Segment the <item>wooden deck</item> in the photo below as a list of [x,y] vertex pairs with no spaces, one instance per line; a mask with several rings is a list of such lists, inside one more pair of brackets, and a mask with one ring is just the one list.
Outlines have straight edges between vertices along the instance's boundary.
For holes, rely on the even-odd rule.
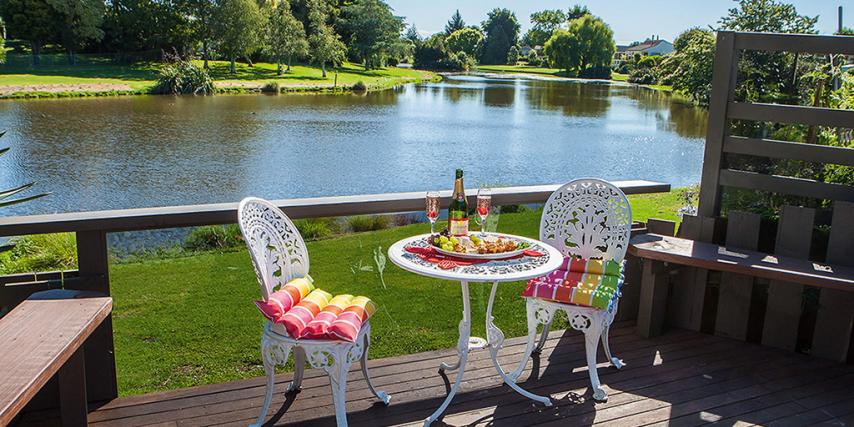
[[[446,425],[578,425],[605,424],[627,426],[654,424],[695,425],[710,422],[725,424],[813,425],[819,423],[854,425],[854,366],[835,363],[779,350],[698,333],[679,330],[651,339],[639,338],[632,325],[618,324],[612,331],[612,348],[628,365],[620,371],[601,363],[600,376],[610,394],[608,403],[592,403],[589,396],[582,336],[576,332],[553,331],[541,357],[534,362],[540,375],[523,374],[523,385],[532,392],[551,395],[557,404],[551,409],[533,404],[500,383],[486,351],[476,351],[470,359],[466,380],[443,420]],[[257,416],[264,390],[261,378],[153,394],[119,398],[89,413],[92,426],[133,426],[140,425],[185,426],[229,425],[246,426]],[[440,403],[448,387],[448,381],[436,372],[439,362],[453,359],[455,351],[445,350],[370,361],[371,370],[378,388],[393,394],[390,407],[375,404],[357,368],[351,371],[348,389],[348,408],[350,426],[419,425]],[[282,392],[291,374],[280,375],[267,425],[335,425],[328,380],[321,371],[307,370],[301,393],[286,396]],[[515,365],[524,346],[521,338],[510,339],[500,359],[507,369]],[[30,414],[21,424],[44,424],[38,414]]]

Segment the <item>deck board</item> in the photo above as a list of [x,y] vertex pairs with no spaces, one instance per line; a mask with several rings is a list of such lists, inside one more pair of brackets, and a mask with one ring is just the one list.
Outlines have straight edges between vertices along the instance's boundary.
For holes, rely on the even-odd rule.
[[[847,365],[696,332],[676,330],[652,339],[641,339],[630,324],[620,322],[611,331],[612,348],[628,365],[619,372],[605,363],[601,353],[599,373],[610,400],[595,404],[590,398],[582,336],[575,332],[553,331],[538,361],[537,374],[532,374],[530,361],[520,383],[534,393],[552,395],[556,407],[546,409],[525,399],[500,383],[486,351],[472,352],[462,389],[446,412],[443,422],[447,425],[665,425],[691,426],[713,422],[723,425],[750,424],[809,425],[819,423],[850,424],[854,418],[854,366]],[[116,399],[89,413],[92,426],[244,426],[255,420],[263,399],[263,378],[252,379]],[[439,362],[452,359],[456,352],[450,349],[370,361],[370,367],[376,386],[392,394],[392,404],[387,407],[375,404],[356,364],[348,377],[348,418],[351,426],[419,425],[443,400],[447,384],[437,372]],[[277,376],[277,389],[268,419],[275,416],[275,425],[335,425],[328,378],[320,371],[308,370],[300,393],[286,396],[282,393],[291,373]],[[513,369],[524,348],[524,338],[511,338],[498,358],[506,369]],[[21,425],[49,425],[50,414],[28,414]]]

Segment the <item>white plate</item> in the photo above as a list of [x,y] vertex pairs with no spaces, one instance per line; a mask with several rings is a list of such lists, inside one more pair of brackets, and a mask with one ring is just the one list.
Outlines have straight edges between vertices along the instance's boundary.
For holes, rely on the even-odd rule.
[[514,251],[498,253],[481,254],[475,253],[463,253],[451,251],[447,251],[434,245],[429,241],[426,243],[437,252],[444,255],[460,258],[469,259],[490,260],[510,258],[520,255],[525,251],[529,249],[533,246],[530,241],[514,238],[500,234],[488,233],[487,234],[508,239],[512,239],[521,242],[525,242],[531,244],[531,246],[522,249],[518,249]]

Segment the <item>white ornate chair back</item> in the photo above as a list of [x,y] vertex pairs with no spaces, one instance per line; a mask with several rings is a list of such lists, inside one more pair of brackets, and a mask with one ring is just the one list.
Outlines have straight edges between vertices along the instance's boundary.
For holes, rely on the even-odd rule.
[[545,204],[540,225],[540,239],[558,249],[566,256],[575,256],[588,259],[597,258],[621,262],[625,255],[630,238],[632,218],[630,205],[625,195],[619,188],[604,180],[587,178],[571,181],[554,192]]
[[247,198],[241,201],[238,210],[238,220],[241,231],[248,248],[259,283],[262,297],[266,300],[276,287],[284,284],[294,278],[307,276],[309,269],[309,257],[303,238],[291,220],[276,206],[265,200],[257,198]]

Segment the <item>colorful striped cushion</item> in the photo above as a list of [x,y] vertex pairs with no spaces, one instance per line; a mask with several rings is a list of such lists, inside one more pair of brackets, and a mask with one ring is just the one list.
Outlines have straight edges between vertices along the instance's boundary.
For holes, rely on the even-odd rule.
[[351,303],[332,323],[328,329],[329,338],[335,338],[347,341],[354,342],[358,335],[364,322],[366,322],[376,311],[376,305],[367,297],[360,296],[352,299]]
[[281,321],[290,337],[295,338],[299,338],[307,326],[328,304],[332,298],[331,294],[320,289],[315,289],[292,308],[284,314]]
[[315,288],[311,280],[307,278],[298,278],[292,280],[281,287],[281,289],[269,295],[267,301],[255,301],[256,306],[266,318],[275,323],[280,322],[282,317],[288,311]]
[[622,265],[615,261],[589,260],[567,257],[560,269],[554,271],[547,275],[530,280],[522,295],[524,297],[532,297],[590,307],[608,311],[620,295],[620,289],[623,283]]
[[343,295],[338,295],[331,299],[328,305],[307,325],[300,338],[315,339],[324,339],[328,338],[327,332],[329,327],[332,323],[351,303],[354,298],[352,295],[345,294]]

